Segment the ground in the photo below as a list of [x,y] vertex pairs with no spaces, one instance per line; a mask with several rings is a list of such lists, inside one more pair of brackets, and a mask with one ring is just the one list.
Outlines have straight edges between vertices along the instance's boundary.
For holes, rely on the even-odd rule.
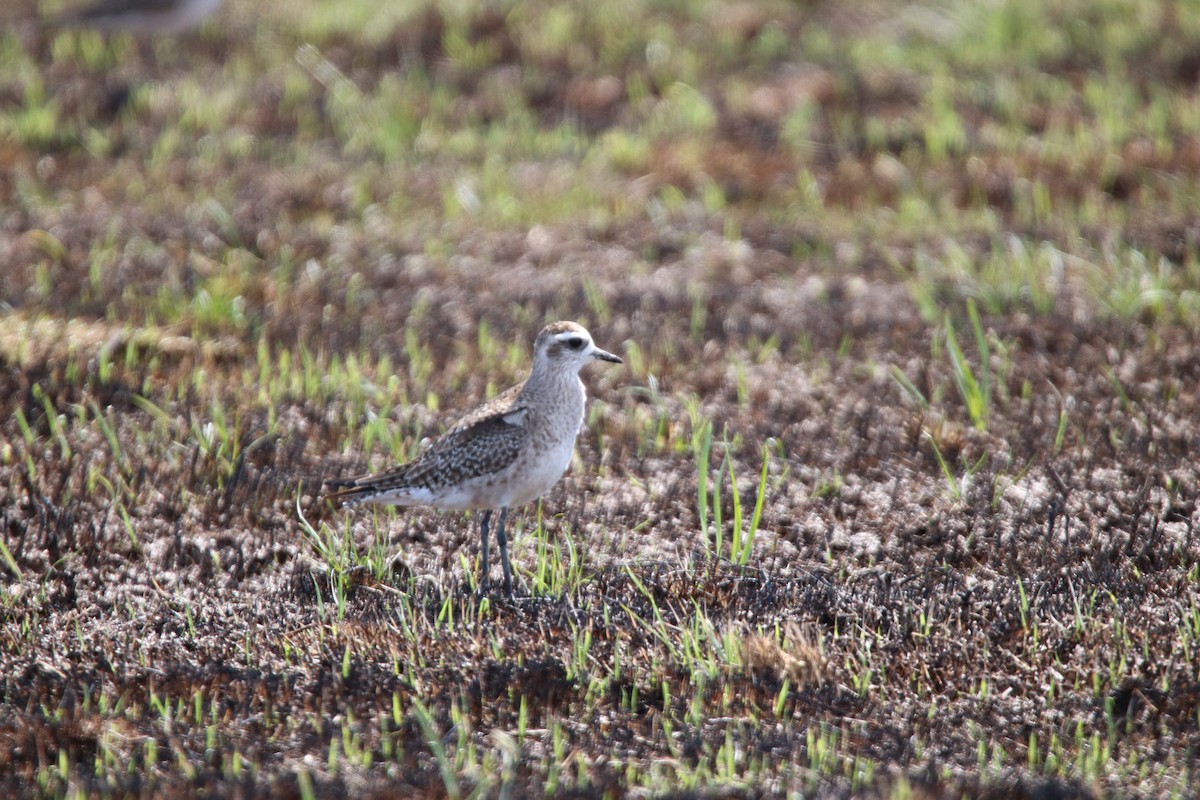
[[[440,797],[444,796],[1189,797],[1200,766],[1200,473],[1200,18],[1181,2],[1059,0],[992,3],[747,2],[250,2],[230,0],[200,28],[172,37],[107,36],[52,24],[67,2],[5,8],[0,47],[0,788],[4,796]],[[556,318],[577,320],[626,363],[585,368],[591,403],[571,470],[548,495],[512,516],[517,595],[478,594],[478,514],[336,507],[322,482],[407,460],[462,412],[523,377],[537,329]]]

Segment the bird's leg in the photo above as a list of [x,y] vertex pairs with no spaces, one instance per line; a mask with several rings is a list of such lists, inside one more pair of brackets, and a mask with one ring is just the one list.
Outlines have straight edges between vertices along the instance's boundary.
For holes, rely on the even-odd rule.
[[[481,596],[486,594],[489,582],[489,543],[488,538],[490,517],[492,513],[491,508],[484,511],[481,520],[481,564],[482,568],[478,591]],[[502,532],[503,521],[501,521],[501,530]],[[502,537],[499,541],[503,542]]]
[[505,529],[505,524],[508,511],[508,507],[501,507],[496,536],[501,555],[504,578],[504,586],[506,594],[511,598],[513,594],[510,564],[507,549],[507,539]]

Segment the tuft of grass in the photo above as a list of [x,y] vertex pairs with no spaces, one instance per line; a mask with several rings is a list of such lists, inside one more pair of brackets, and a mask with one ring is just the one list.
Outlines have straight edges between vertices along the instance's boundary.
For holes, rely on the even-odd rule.
[[[352,533],[350,517],[346,517],[344,529],[339,532],[332,526],[322,521],[317,529],[307,520],[300,505],[302,486],[296,492],[294,509],[301,532],[327,576],[326,584],[336,605],[338,619],[344,618],[351,589],[368,575],[376,588],[396,592],[390,585],[391,563],[386,538],[377,527],[371,547],[360,549]],[[315,589],[321,595],[319,583]]]
[[966,408],[971,421],[977,430],[986,430],[989,417],[992,411],[992,381],[989,346],[974,301],[969,298],[966,305],[979,359],[979,368],[977,372],[971,366],[959,345],[952,320],[948,314],[945,319],[945,342],[953,379]]
[[436,730],[433,718],[425,704],[418,698],[413,697],[412,702],[412,713],[421,731],[427,746],[432,754],[447,795],[455,800],[463,796],[457,776],[456,761],[448,755],[441,736]]
[[[578,548],[568,526],[561,526],[557,535],[552,535],[544,522],[542,506],[539,501],[536,522],[533,532],[535,543],[535,559],[530,578],[531,587],[534,595],[564,598],[578,597],[588,576],[585,568],[583,555]],[[516,541],[515,535],[511,541]]]
[[[697,511],[700,523],[700,533],[710,556],[726,558],[738,566],[748,564],[753,550],[754,539],[760,526],[766,494],[769,486],[770,448],[765,444],[761,450],[761,468],[756,485],[755,502],[748,519],[743,509],[734,460],[728,442],[723,442],[723,457],[715,472],[715,483],[709,484],[709,467],[713,442],[712,420],[704,420],[693,436],[693,449],[695,454],[697,477]],[[732,508],[732,514],[728,552],[725,548],[725,532],[722,517],[723,486],[727,475],[729,483],[729,497]],[[712,520],[711,534],[709,523],[710,515]]]

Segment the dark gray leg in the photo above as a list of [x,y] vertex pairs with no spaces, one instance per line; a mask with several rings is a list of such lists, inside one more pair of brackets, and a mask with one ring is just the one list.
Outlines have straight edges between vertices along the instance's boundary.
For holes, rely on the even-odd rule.
[[505,529],[505,524],[508,511],[508,507],[501,507],[497,531],[497,539],[500,549],[504,578],[504,586],[506,594],[510,597],[513,595],[511,573],[509,558],[507,551],[507,541]]
[[[481,596],[486,594],[489,583],[489,542],[488,538],[489,526],[492,510],[488,509],[483,512],[481,523],[481,558],[482,574],[479,583],[478,591]],[[503,548],[503,518],[502,516],[500,540]]]

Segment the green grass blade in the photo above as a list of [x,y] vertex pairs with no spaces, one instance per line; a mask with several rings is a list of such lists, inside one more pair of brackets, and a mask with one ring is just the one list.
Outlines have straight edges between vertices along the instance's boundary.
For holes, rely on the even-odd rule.
[[743,566],[749,562],[754,540],[761,521],[768,483],[769,465],[769,451],[765,444],[762,450],[763,455],[762,466],[755,502],[746,536],[743,542],[743,547],[741,557],[737,563]]
[[700,451],[697,457],[698,511],[700,526],[701,537],[707,548],[708,542],[708,481],[709,463],[712,439],[712,421],[706,421],[702,427]]

